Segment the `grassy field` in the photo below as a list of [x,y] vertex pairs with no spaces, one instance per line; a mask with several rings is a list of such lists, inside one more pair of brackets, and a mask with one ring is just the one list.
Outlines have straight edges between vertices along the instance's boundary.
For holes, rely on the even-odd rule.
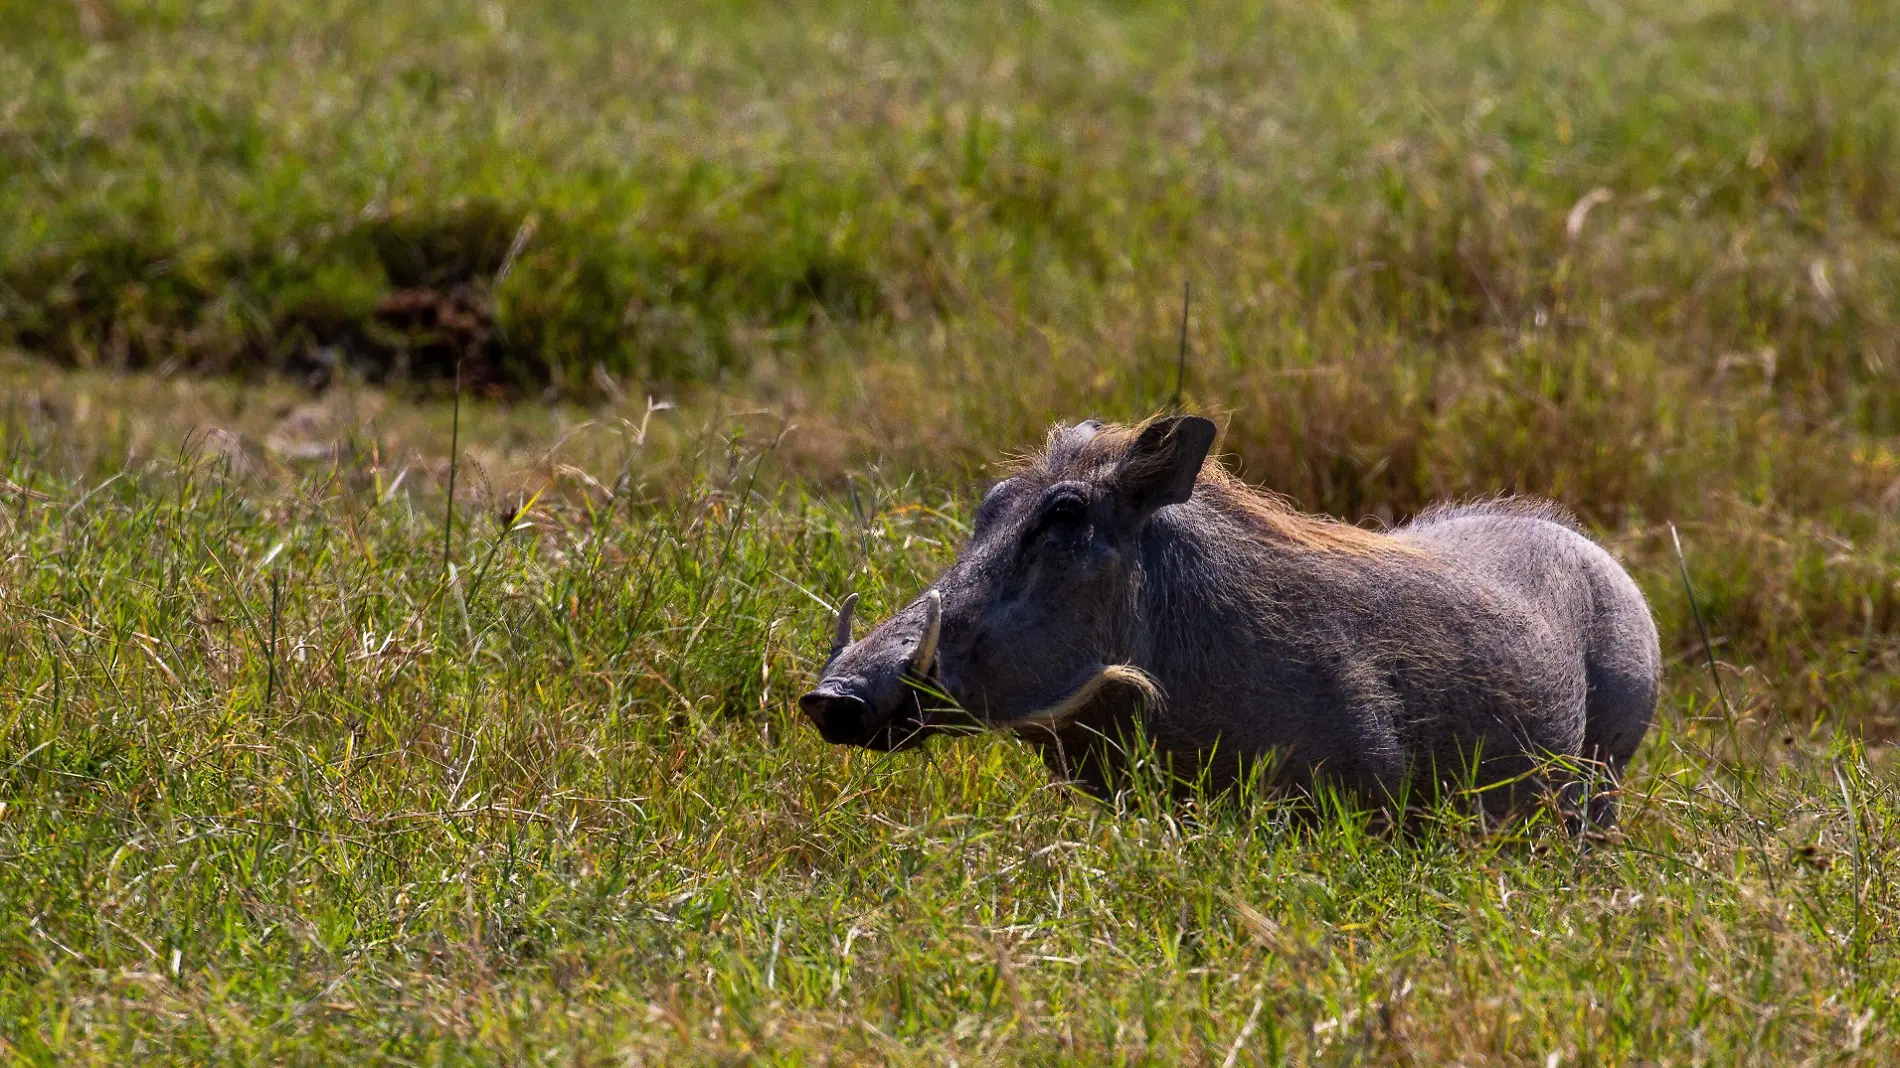
[[[198,0],[0,0],[0,495],[0,1054],[22,1063],[497,1063],[1890,1064],[1900,1052],[1900,755],[1900,24],[1881,3],[1281,4],[808,5]],[[1666,693],[1613,840],[1584,847],[1544,826],[1488,836],[1448,809],[1411,837],[1378,833],[1350,810],[1304,825],[1271,799],[1169,808],[1152,782],[1110,807],[1060,789],[1015,742],[970,738],[895,757],[830,749],[796,716],[838,596],[859,591],[866,619],[898,606],[953,556],[988,468],[1059,419],[1138,417],[1169,402],[1185,281],[1193,284],[1184,402],[1223,421],[1228,459],[1304,507],[1381,524],[1444,496],[1533,491],[1574,507],[1644,585],[1665,637]],[[1715,688],[1678,567],[1698,593],[1723,690]]]

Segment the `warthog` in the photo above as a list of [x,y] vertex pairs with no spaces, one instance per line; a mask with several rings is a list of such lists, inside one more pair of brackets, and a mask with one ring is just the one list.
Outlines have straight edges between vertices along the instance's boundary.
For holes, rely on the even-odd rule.
[[1630,576],[1555,505],[1515,498],[1437,507],[1386,533],[1301,513],[1206,460],[1217,431],[1208,419],[1184,415],[1126,428],[1092,421],[1053,430],[1042,453],[1021,462],[983,498],[966,549],[930,589],[856,643],[851,640],[852,596],[843,603],[823,678],[799,703],[828,741],[882,750],[907,748],[945,730],[1009,729],[1038,747],[1054,773],[1104,796],[1117,788],[1137,724],[1179,780],[1229,787],[1261,761],[1271,781],[1298,790],[1331,781],[1379,805],[1440,796],[1447,787],[1479,785],[1486,810],[1505,816],[1535,794],[1554,793],[1567,813],[1603,826],[1615,820],[1613,787],[1649,727],[1658,693],[1659,641],[1646,600]]

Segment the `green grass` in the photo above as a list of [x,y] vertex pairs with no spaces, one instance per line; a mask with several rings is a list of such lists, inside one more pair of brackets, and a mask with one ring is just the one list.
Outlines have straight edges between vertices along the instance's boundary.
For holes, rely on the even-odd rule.
[[[0,1052],[23,1063],[385,1060],[390,1063],[1867,1063],[1895,1058],[1900,781],[1900,25],[1880,4],[1291,4],[979,6],[483,3],[386,6],[342,0],[0,0],[0,415]],[[1486,836],[1449,810],[1411,837],[1376,833],[1349,811],[1304,824],[1269,800],[1175,811],[1144,789],[1112,808],[1064,792],[1013,742],[971,738],[892,758],[824,747],[793,708],[827,637],[827,602],[856,589],[867,620],[901,603],[953,555],[986,464],[1033,444],[1050,420],[1141,415],[1169,398],[1182,280],[1194,281],[1187,402],[1227,421],[1224,448],[1249,476],[1316,510],[1392,522],[1436,497],[1526,490],[1573,506],[1629,566],[1655,604],[1669,665],[1660,724],[1637,762],[1622,836],[1586,850],[1544,827]],[[455,532],[443,557],[452,407],[436,383],[461,358],[472,388],[460,411]],[[1670,544],[1677,527],[1733,708],[1716,698]]]
[[969,739],[906,757],[848,753],[822,745],[786,700],[809,680],[827,620],[812,592],[862,591],[868,615],[896,606],[951,551],[961,504],[898,487],[866,488],[857,511],[754,472],[767,453],[713,451],[661,499],[565,487],[521,516],[468,502],[445,576],[439,495],[406,491],[366,457],[273,474],[201,443],[127,468],[114,458],[65,480],[41,475],[60,445],[16,423],[8,433],[6,628],[0,634],[8,760],[0,819],[0,1031],[19,1060],[579,1061],[885,1060],[1222,1062],[1252,1018],[1243,1055],[1259,1061],[1560,1062],[1880,1063],[1893,1053],[1900,808],[1891,756],[1841,729],[1734,723],[1703,694],[1697,662],[1676,665],[1660,726],[1638,764],[1623,838],[1585,851],[1550,828],[1488,837],[1448,811],[1414,837],[1380,835],[1347,811],[1308,827],[1267,802],[1182,813],[1143,790],[1114,810],[1055,788],[1021,746]]

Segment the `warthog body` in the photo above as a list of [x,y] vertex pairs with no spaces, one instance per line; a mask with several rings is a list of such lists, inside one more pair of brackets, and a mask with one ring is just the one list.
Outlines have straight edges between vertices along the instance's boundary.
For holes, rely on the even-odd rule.
[[[1225,786],[1264,758],[1274,781],[1298,788],[1327,779],[1379,803],[1428,799],[1450,784],[1487,786],[1485,807],[1508,812],[1531,790],[1554,790],[1574,813],[1588,783],[1614,785],[1648,728],[1658,693],[1659,643],[1646,600],[1625,571],[1553,505],[1513,499],[1435,508],[1392,532],[1371,531],[1299,513],[1204,461],[1215,437],[1212,422],[1185,416],[1128,428],[1089,423],[1052,432],[1047,448],[991,490],[977,513],[969,546],[928,592],[854,644],[847,607],[822,681],[800,704],[831,742],[899,749],[945,729],[1009,728],[1037,746],[1055,772],[1103,794],[1116,787],[1124,744],[1138,723],[1180,777]],[[1601,825],[1615,818],[1608,789],[1590,791],[1589,818]],[[919,681],[955,703],[920,696]]]

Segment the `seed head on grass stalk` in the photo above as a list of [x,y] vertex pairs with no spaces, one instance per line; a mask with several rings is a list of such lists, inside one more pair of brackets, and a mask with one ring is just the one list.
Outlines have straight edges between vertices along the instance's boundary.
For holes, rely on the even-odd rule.
[[479,592],[494,560],[506,538],[520,528],[521,519],[532,510],[551,484],[551,480],[543,483],[532,496],[520,502],[516,508],[504,518],[498,517],[498,530],[471,583],[466,599],[469,610],[473,610]]

